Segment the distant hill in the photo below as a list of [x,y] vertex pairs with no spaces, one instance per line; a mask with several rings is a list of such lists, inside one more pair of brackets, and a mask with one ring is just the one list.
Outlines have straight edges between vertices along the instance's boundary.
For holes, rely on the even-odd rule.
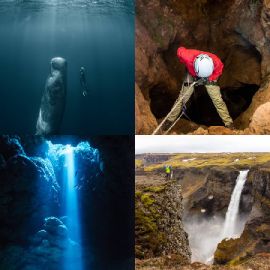
[[157,170],[163,168],[165,164],[169,164],[175,168],[193,168],[216,167],[228,167],[226,166],[237,168],[258,166],[258,165],[266,167],[270,169],[270,153],[259,153],[254,153],[194,153],[164,154],[153,154],[149,153],[136,155],[135,158],[136,169],[147,171],[152,171]]

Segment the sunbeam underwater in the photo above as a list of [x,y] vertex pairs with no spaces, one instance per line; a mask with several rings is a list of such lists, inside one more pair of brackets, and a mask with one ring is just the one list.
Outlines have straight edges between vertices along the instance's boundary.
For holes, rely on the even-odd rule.
[[[34,133],[39,113],[41,101],[50,72],[50,62],[52,58],[61,57],[67,60],[66,79],[66,91],[65,106],[59,132],[50,134],[74,134],[78,135],[95,134],[130,134],[133,129],[133,93],[126,89],[132,89],[134,82],[134,37],[133,33],[134,25],[134,5],[132,0],[104,0],[100,1],[86,0],[32,0],[28,1],[8,0],[0,0],[0,30],[1,42],[0,59],[1,81],[0,102],[0,114],[9,116],[0,120],[0,127],[3,133],[11,134],[22,133]],[[81,86],[80,73],[81,67],[85,67],[85,81],[87,85],[88,93],[85,97]]]
[[[71,269],[69,261],[76,259],[76,269],[80,270],[84,270],[83,261],[83,252],[81,247],[82,237],[81,219],[80,210],[79,199],[80,190],[79,186],[80,184],[77,175],[78,169],[76,155],[83,154],[89,158],[89,168],[91,171],[91,165],[100,163],[99,151],[96,149],[91,147],[88,142],[80,142],[77,146],[73,146],[70,144],[54,144],[50,141],[47,141],[48,147],[48,157],[56,168],[62,167],[63,176],[62,183],[63,213],[68,225],[69,239],[69,243],[67,246],[66,253],[63,260],[63,269]],[[74,267],[73,263],[72,267]]]

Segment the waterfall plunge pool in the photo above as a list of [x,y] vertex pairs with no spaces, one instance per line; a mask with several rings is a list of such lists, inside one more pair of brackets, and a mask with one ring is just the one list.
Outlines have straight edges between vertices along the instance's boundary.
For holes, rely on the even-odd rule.
[[192,253],[192,262],[200,262],[208,264],[212,264],[214,259],[214,254],[218,245],[223,239],[238,238],[243,232],[246,221],[246,217],[241,217],[239,212],[239,208],[242,191],[244,187],[248,174],[249,170],[241,170],[236,180],[235,186],[231,195],[231,197],[225,217],[217,214],[211,217],[207,218],[202,218],[198,217],[194,218],[190,218],[184,222],[185,231],[188,233],[190,245]]

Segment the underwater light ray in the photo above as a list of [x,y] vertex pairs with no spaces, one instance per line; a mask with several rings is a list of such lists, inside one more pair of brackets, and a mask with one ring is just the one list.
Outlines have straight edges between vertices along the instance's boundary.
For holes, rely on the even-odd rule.
[[0,9],[4,9],[4,10],[8,9],[12,5],[18,7],[23,7],[27,9],[37,10],[38,11],[42,9],[50,8],[55,7],[62,9],[81,9],[83,8],[87,10],[91,10],[95,13],[99,12],[100,13],[112,13],[119,12],[123,13],[134,14],[134,2],[130,0],[98,0],[100,1],[94,0],[1,0]]
[[[74,150],[71,145],[66,145],[63,151],[65,155],[65,159],[66,165],[64,175],[67,178],[63,180],[68,182],[65,184],[66,189],[64,192],[66,195],[66,210],[67,216],[72,224],[70,232],[70,236],[77,242],[80,244],[81,242],[80,219],[78,203],[77,191],[75,187],[75,167]],[[76,250],[78,258],[77,262],[76,269],[80,270],[83,269],[82,264],[81,257],[82,253],[79,245]],[[75,250],[71,249],[67,251],[67,259],[73,256],[74,251]],[[69,262],[65,260],[64,265],[64,269],[70,269]]]
[[[64,222],[68,229],[69,237],[69,243],[64,255],[61,269],[70,270],[76,269],[77,270],[81,270],[85,269],[84,265],[84,261],[82,257],[83,251],[81,245],[83,237],[82,232],[81,219],[79,203],[79,190],[78,185],[83,185],[83,183],[77,182],[81,178],[80,173],[85,166],[91,166],[90,174],[97,176],[103,169],[103,163],[101,160],[98,149],[91,147],[88,141],[82,141],[75,146],[68,144],[54,144],[50,141],[47,141],[48,149],[47,156],[51,161],[54,168],[60,172],[59,178],[62,179],[62,191],[63,197],[62,199],[64,214],[66,222]],[[86,177],[85,173],[83,170],[84,177]],[[74,265],[75,262],[76,268]]]

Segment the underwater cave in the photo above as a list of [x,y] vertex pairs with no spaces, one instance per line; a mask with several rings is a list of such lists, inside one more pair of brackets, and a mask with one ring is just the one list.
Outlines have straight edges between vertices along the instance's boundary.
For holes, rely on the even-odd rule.
[[[50,136],[46,138],[38,136],[0,136],[0,183],[1,187],[0,196],[0,213],[1,217],[0,232],[0,269],[38,269],[76,269],[80,270],[89,269],[115,269],[131,269],[132,265],[133,247],[132,234],[133,228],[128,216],[132,215],[132,182],[127,179],[132,179],[133,149],[129,136],[107,137]],[[121,241],[117,241],[123,233],[127,236]]]

